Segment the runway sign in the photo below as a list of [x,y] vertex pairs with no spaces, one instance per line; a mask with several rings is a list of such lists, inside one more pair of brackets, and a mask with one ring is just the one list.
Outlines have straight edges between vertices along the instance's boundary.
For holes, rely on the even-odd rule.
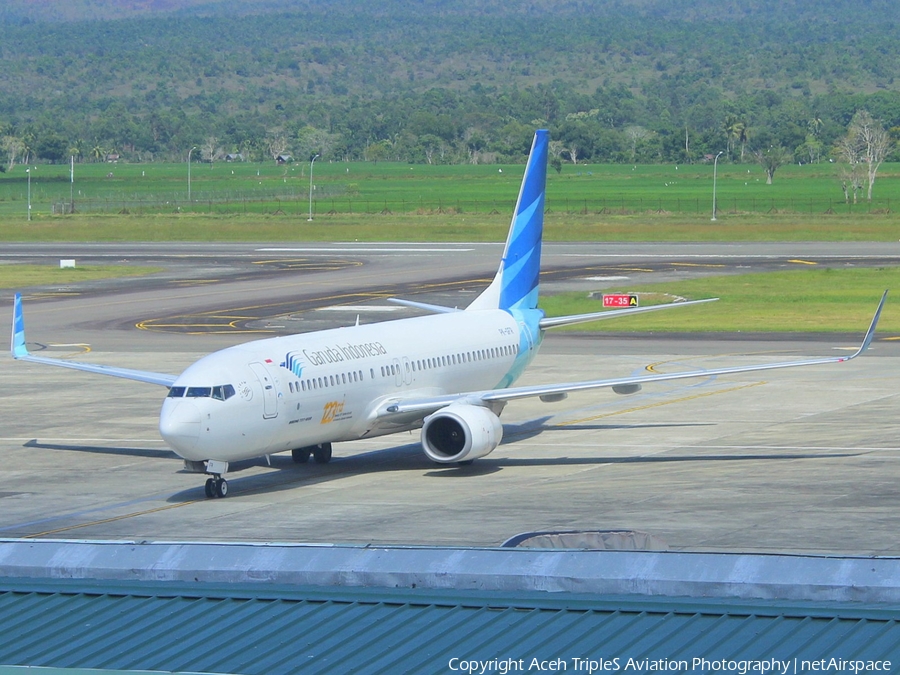
[[638,296],[635,294],[604,294],[602,302],[604,307],[620,308],[627,307],[638,307]]

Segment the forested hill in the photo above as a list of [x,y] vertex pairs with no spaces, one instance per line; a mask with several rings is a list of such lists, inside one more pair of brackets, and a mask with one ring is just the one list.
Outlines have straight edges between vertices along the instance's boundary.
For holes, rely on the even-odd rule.
[[878,0],[773,1],[769,0],[390,0],[318,0],[6,0],[0,11],[3,35],[0,45],[0,129],[8,159],[30,155],[57,162],[73,153],[86,160],[116,153],[133,160],[182,158],[193,145],[202,157],[237,151],[255,159],[276,154],[434,162],[484,161],[521,158],[536,126],[548,126],[569,161],[691,161],[723,149],[734,162],[756,147],[782,146],[813,162],[826,155],[857,109],[865,108],[888,128],[900,127],[900,40],[900,4]]

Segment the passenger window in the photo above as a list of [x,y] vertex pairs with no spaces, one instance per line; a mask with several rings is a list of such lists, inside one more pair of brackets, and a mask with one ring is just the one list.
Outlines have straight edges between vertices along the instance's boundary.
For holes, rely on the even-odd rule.
[[167,397],[178,398],[183,397],[186,389],[185,387],[180,386],[178,387],[170,387]]

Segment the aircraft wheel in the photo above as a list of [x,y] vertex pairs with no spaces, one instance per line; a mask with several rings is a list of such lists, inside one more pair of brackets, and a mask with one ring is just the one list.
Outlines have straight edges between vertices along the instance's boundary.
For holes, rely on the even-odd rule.
[[228,492],[228,485],[226,480],[222,478],[219,478],[214,481],[215,487],[215,496],[222,498],[226,497]]
[[307,446],[303,448],[297,448],[292,450],[292,460],[296,463],[307,463],[310,457],[311,451]]
[[205,484],[205,493],[207,498],[215,498],[216,494],[215,482],[213,478],[208,478]]
[[319,464],[328,464],[332,458],[332,443],[324,443],[314,448],[313,453],[315,462]]

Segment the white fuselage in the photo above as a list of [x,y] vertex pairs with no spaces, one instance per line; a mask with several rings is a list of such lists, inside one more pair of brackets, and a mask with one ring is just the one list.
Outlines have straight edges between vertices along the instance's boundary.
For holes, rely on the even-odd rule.
[[160,434],[181,457],[193,461],[216,460],[228,462],[325,443],[355,439],[420,427],[424,415],[390,418],[390,423],[377,419],[377,412],[392,401],[508,387],[535,355],[541,337],[504,310],[462,311],[255,341],[209,354],[186,369],[173,384],[160,412]]

